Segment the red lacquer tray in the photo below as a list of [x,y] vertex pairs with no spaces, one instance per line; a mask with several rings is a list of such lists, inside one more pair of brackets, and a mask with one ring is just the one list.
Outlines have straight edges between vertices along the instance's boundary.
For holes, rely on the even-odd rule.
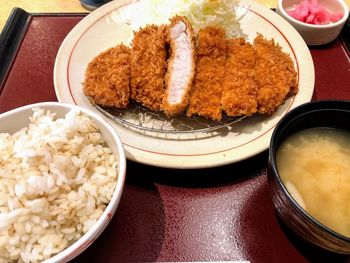
[[[127,180],[120,204],[110,224],[98,239],[74,261],[81,262],[191,261],[222,261],[245,260],[253,262],[344,262],[350,261],[348,257],[331,253],[314,247],[301,240],[279,222],[274,212],[266,177],[268,155],[266,151],[259,155],[238,163],[217,168],[193,170],[182,170],[157,168],[128,161]],[[9,19],[0,37],[0,113],[27,104],[44,101],[56,101],[53,83],[53,67],[58,48],[67,34],[86,14],[29,14],[20,9],[15,9]],[[350,63],[348,46],[350,28],[348,22],[340,38],[328,45],[311,49],[316,75],[316,83],[313,99],[350,99]]]

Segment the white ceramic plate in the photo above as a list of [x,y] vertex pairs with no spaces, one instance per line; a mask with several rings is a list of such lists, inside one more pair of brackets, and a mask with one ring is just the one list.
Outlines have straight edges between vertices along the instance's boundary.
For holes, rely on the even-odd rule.
[[[314,68],[312,58],[308,48],[299,34],[284,20],[278,15],[269,9],[252,1],[242,0],[240,4],[242,9],[246,14],[241,21],[243,32],[248,35],[248,40],[252,41],[259,32],[267,38],[274,38],[282,47],[285,52],[289,53],[294,62],[298,74],[299,92],[296,96],[289,99],[279,109],[276,113],[268,117],[259,116],[247,118],[240,122],[212,133],[204,134],[196,133],[178,136],[173,134],[163,134],[156,136],[142,133],[121,125],[103,115],[94,107],[90,103],[83,93],[82,86],[85,70],[90,60],[101,52],[124,41],[129,41],[132,36],[132,29],[117,18],[124,10],[133,6],[130,0],[120,0],[109,3],[91,13],[75,26],[65,39],[61,46],[56,59],[54,71],[54,79],[56,95],[59,101],[78,105],[93,110],[109,121],[117,131],[123,142],[127,158],[134,161],[156,166],[174,168],[201,168],[217,166],[236,162],[253,156],[267,149],[274,128],[278,121],[291,109],[303,103],[310,101],[313,93],[314,85]],[[130,17],[130,19],[137,19],[137,17]]]

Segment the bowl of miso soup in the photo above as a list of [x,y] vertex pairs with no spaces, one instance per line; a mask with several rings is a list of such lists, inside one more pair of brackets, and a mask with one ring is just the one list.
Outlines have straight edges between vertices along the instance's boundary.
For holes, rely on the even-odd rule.
[[274,206],[278,216],[292,231],[313,244],[330,251],[342,254],[350,254],[350,101],[317,101],[304,104],[294,109],[284,116],[277,125],[272,136],[269,151],[269,164],[268,181]]

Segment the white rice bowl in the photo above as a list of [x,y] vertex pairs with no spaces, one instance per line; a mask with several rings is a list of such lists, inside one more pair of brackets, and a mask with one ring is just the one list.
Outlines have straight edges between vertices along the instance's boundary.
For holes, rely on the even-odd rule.
[[[120,200],[125,180],[126,160],[122,144],[115,130],[101,117],[90,111],[74,105],[54,102],[45,102],[25,106],[0,115],[0,261],[36,262],[44,259],[48,262],[67,262],[81,253],[98,237],[108,224],[116,210]],[[19,259],[14,258],[19,254]]]

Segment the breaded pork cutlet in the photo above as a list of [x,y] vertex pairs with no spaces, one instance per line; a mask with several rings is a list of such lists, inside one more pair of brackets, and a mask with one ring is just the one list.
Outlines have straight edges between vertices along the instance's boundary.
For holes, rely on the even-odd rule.
[[131,66],[131,98],[142,104],[144,106],[152,110],[158,111],[160,110],[165,92],[164,83],[164,78],[167,64],[166,59],[166,26],[149,25],[144,28],[134,33],[134,37],[132,45]]
[[168,66],[166,76],[166,93],[163,100],[163,110],[167,116],[173,116],[182,113],[188,105],[195,69],[195,47],[193,30],[191,25],[185,17],[176,16],[171,19],[171,23],[168,27],[168,40],[170,48],[169,52],[170,56],[168,60]]
[[209,27],[200,30],[198,36],[197,51],[196,70],[189,107],[187,111],[187,116],[198,115],[218,121],[220,121],[222,117],[221,103],[222,87],[225,71],[225,66],[227,47],[227,41],[225,37],[225,32],[223,29],[214,27]]
[[279,106],[287,99],[289,95],[295,94],[298,92],[297,81],[297,74],[295,70],[293,62],[288,54],[283,52],[280,46],[273,41],[275,40],[265,40],[262,35],[258,35],[255,39],[253,44],[257,54],[257,62],[255,66],[255,79],[259,87],[257,95],[258,112],[264,114],[270,114],[276,111]]
[[129,84],[130,76],[130,49],[122,44],[121,44],[103,52],[94,58],[88,65],[85,75],[85,81],[83,84],[83,88],[84,94],[90,98],[93,103],[103,106],[121,108],[126,108],[129,102],[130,92]]
[[253,114],[257,111],[257,103],[256,99],[257,89],[257,85],[254,78],[254,69],[256,61],[256,52],[250,43],[246,42],[243,38],[228,39],[228,48],[225,72],[225,78],[223,84],[223,93],[221,98],[222,108],[228,116],[249,116]]

